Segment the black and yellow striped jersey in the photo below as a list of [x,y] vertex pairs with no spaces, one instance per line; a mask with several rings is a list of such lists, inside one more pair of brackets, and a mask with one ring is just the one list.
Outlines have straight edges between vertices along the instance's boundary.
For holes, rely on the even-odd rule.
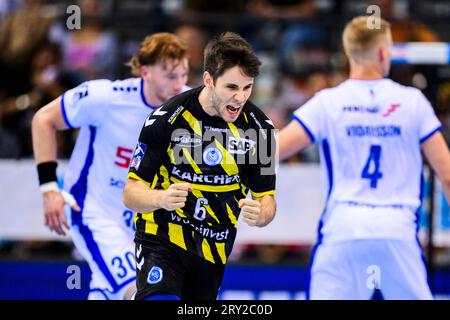
[[136,213],[137,237],[143,240],[149,235],[161,237],[188,251],[196,254],[211,262],[224,264],[231,251],[236,235],[236,228],[240,210],[238,206],[239,200],[245,198],[250,190],[254,197],[275,194],[275,135],[272,123],[266,115],[248,100],[238,118],[234,123],[227,123],[220,117],[212,117],[204,111],[198,100],[199,94],[203,87],[199,87],[176,96],[152,113],[145,122],[131,163],[128,177],[142,181],[154,189],[167,189],[172,183],[187,182],[193,186],[193,191],[189,193],[185,206],[172,212],[162,209],[151,212]]

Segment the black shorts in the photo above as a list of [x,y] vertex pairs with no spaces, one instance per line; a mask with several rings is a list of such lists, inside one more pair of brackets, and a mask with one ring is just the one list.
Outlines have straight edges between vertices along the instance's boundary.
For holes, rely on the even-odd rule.
[[137,232],[135,241],[136,245],[137,281],[137,291],[135,299],[140,300],[155,294],[167,294],[179,296],[183,300],[216,300],[223,277],[225,266],[221,264],[214,264],[194,254],[190,253],[167,241],[158,237],[145,234],[145,240],[140,237]]

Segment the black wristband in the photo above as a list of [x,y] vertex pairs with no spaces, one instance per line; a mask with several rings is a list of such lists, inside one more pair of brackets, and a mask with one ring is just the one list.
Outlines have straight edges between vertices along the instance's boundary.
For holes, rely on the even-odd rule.
[[47,162],[44,162],[37,165],[38,176],[39,180],[39,184],[41,185],[45,183],[52,182],[57,182],[57,177],[56,173],[57,163],[56,161],[51,161]]

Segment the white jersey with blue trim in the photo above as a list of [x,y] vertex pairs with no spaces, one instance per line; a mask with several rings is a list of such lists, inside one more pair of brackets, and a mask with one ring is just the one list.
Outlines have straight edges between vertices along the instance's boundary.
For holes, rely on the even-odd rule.
[[421,203],[422,171],[421,143],[440,129],[441,125],[428,101],[418,89],[401,85],[389,79],[371,80],[360,80],[350,79],[333,88],[322,90],[294,113],[294,119],[300,123],[314,142],[321,144],[321,163],[328,192],[328,202],[321,222],[323,239],[332,242],[362,238],[377,238],[410,239],[416,237],[417,225],[417,218],[416,214]]
[[62,98],[62,113],[67,124],[73,128],[81,128],[64,179],[64,189],[73,194],[83,211],[84,222],[92,215],[123,220],[130,226],[132,225],[132,212],[125,207],[122,201],[122,192],[126,180],[128,169],[140,131],[145,120],[154,108],[146,103],[143,93],[143,80],[139,78],[131,78],[118,81],[100,80],[88,81],[66,92]]

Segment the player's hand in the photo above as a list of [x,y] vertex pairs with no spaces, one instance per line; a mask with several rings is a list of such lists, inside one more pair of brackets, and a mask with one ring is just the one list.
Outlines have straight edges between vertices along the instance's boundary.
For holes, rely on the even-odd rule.
[[81,210],[72,195],[71,195],[65,191],[49,191],[43,193],[43,194],[45,225],[48,226],[51,231],[55,231],[59,235],[66,235],[64,228],[68,231],[70,228],[65,217],[64,209],[64,205],[67,203],[71,206],[73,210],[77,211]]
[[250,226],[258,226],[262,224],[263,220],[263,218],[261,214],[261,204],[257,201],[252,199],[246,198],[239,200],[239,206],[242,210],[241,215],[243,219],[243,221],[249,225]]
[[188,192],[192,192],[192,186],[188,183],[177,183],[169,186],[168,190],[163,191],[160,204],[161,208],[162,208],[168,211],[173,211],[176,209],[184,207],[187,200]]

